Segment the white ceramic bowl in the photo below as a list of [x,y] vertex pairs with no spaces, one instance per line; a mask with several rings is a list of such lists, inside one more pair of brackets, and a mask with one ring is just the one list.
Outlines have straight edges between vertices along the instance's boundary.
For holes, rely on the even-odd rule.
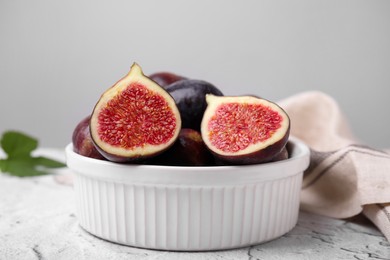
[[89,232],[101,238],[121,244],[144,248],[181,251],[199,251],[235,248],[261,243],[277,238],[291,230],[297,224],[300,191],[303,172],[309,164],[309,150],[306,145],[294,138],[290,138],[291,155],[289,159],[277,162],[256,165],[238,166],[190,167],[120,164],[84,157],[74,152],[71,143],[66,148],[67,166],[76,173],[75,186],[78,217],[81,226]]

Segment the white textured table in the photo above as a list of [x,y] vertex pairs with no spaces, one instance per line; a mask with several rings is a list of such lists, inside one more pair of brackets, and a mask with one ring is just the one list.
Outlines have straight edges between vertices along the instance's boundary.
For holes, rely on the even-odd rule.
[[[27,259],[151,259],[175,259],[179,260],[194,259],[390,259],[390,245],[380,232],[367,220],[361,216],[348,220],[337,220],[308,213],[300,212],[298,224],[292,231],[280,238],[266,243],[254,246],[232,250],[193,253],[179,252],[170,252],[140,249],[111,243],[90,235],[79,226],[75,212],[75,207],[72,186],[58,184],[55,180],[53,175],[30,178],[21,178],[13,177],[0,173],[0,260]],[[68,169],[61,170],[56,174],[69,174]]]

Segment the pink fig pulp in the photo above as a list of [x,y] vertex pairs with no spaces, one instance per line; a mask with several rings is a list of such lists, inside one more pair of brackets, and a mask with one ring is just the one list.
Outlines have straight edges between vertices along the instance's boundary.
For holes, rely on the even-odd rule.
[[91,116],[90,127],[91,135],[95,145],[102,155],[109,160],[117,162],[127,162],[136,161],[155,156],[161,153],[170,147],[174,143],[178,136],[181,125],[181,121],[180,114],[173,98],[160,86],[155,82],[144,75],[139,65],[135,63],[131,68],[129,73],[112,87],[102,94],[93,111]]
[[218,159],[227,164],[255,164],[269,161],[282,151],[288,141],[290,128],[290,121],[288,116],[284,110],[274,103],[264,99],[251,96],[217,96],[206,94],[207,107],[202,120],[201,127],[202,137],[206,145],[214,155]]

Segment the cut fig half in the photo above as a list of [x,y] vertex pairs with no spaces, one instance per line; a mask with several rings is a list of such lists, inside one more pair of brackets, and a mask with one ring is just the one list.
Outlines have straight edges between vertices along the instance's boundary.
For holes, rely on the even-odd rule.
[[201,127],[202,138],[209,149],[218,159],[227,164],[253,164],[267,162],[271,160],[284,149],[289,137],[290,127],[290,121],[286,112],[276,104],[264,99],[252,96],[216,96],[208,93],[206,96],[207,107],[202,120]]
[[91,136],[94,143],[103,156],[112,161],[119,162],[128,162],[135,161],[151,157],[161,153],[170,147],[176,140],[180,131],[181,125],[181,120],[179,111],[172,96],[155,82],[144,75],[141,68],[138,64],[134,63],[127,75],[102,94],[93,111],[91,116],[90,125]]

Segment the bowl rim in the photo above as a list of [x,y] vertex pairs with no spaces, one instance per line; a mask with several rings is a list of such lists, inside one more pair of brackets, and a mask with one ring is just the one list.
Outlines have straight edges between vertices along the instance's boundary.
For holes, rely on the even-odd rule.
[[93,178],[120,183],[151,183],[156,184],[187,185],[207,185],[230,184],[234,185],[262,181],[267,181],[274,180],[291,176],[301,173],[308,167],[310,159],[310,151],[307,145],[303,141],[290,135],[289,140],[292,152],[289,158],[281,161],[258,164],[246,165],[218,166],[172,166],[119,163],[96,159],[83,156],[74,152],[72,143],[69,143],[65,148],[66,165],[77,174]]

